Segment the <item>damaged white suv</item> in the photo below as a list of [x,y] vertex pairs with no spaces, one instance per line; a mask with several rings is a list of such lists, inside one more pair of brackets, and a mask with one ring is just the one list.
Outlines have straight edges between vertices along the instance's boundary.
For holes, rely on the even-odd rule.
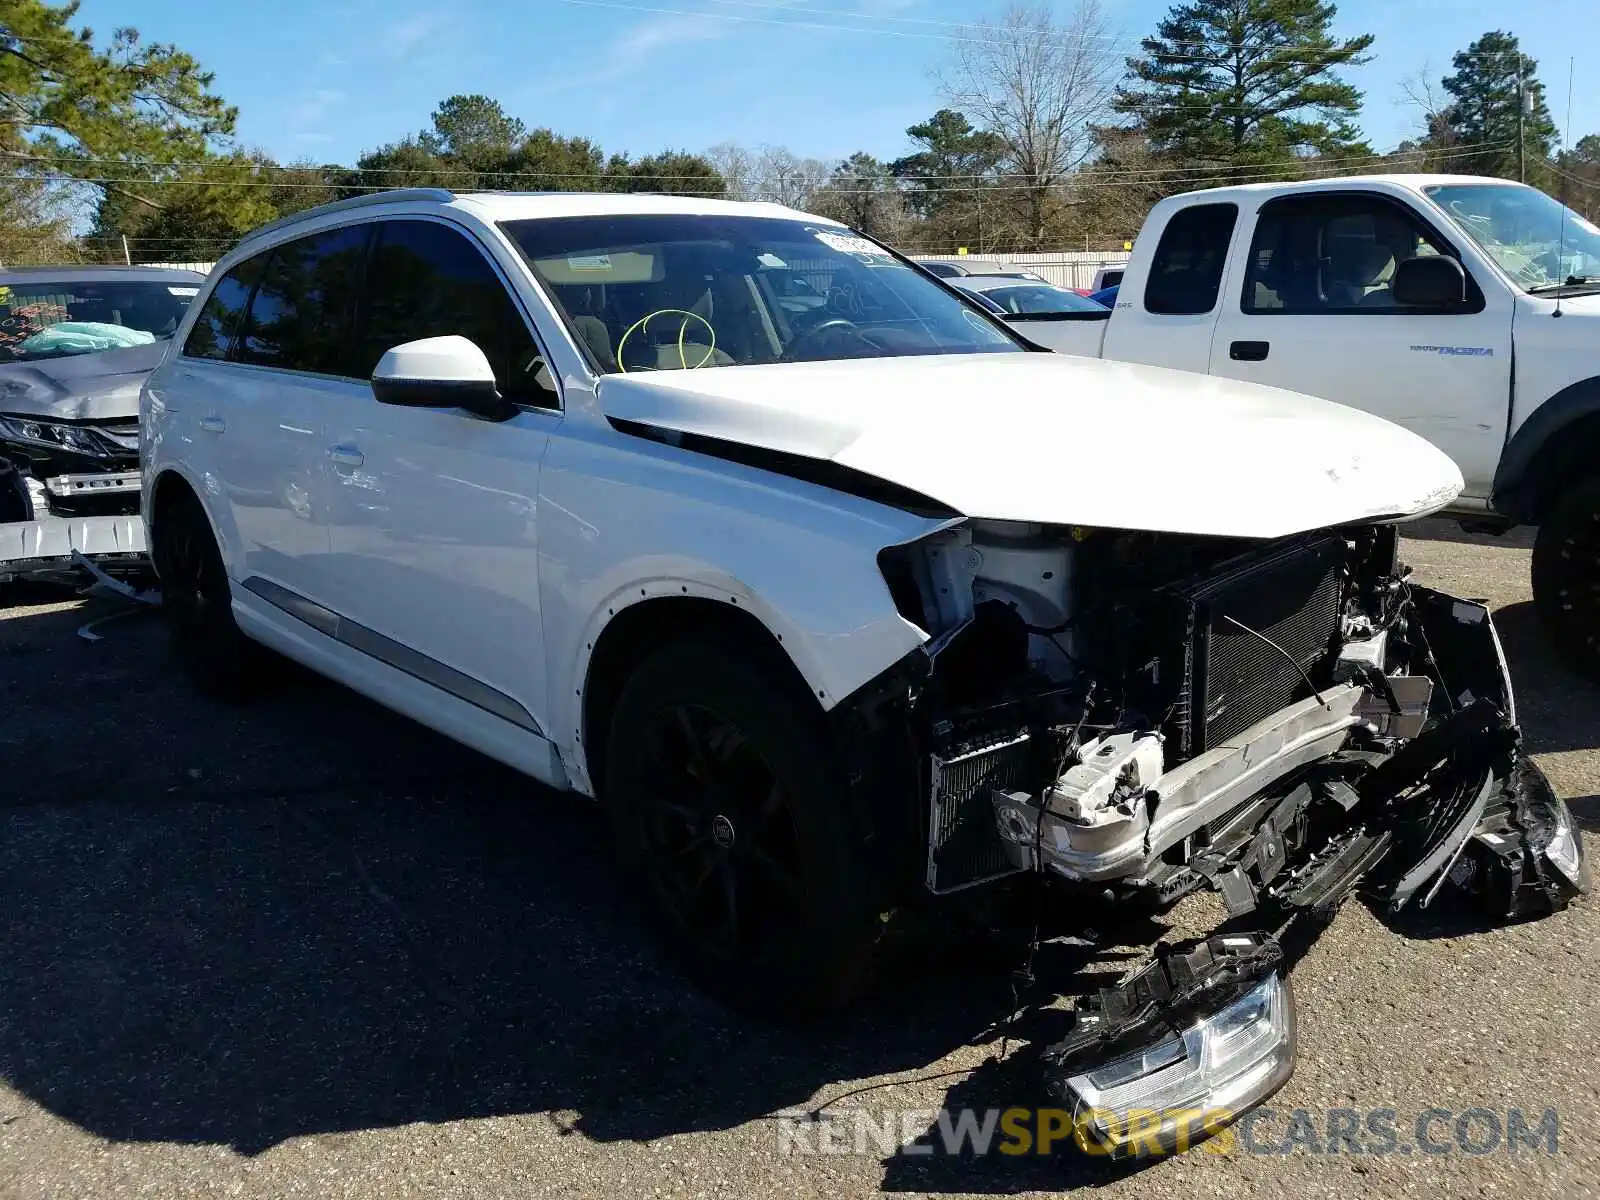
[[1579,841],[1566,810],[1519,749],[1511,689],[1488,611],[1407,582],[1393,523],[1440,509],[1463,485],[1451,460],[1409,431],[1349,408],[1225,379],[1034,352],[978,306],[889,250],[837,224],[775,206],[619,195],[461,195],[425,189],[363,197],[301,214],[255,233],[219,264],[143,397],[144,507],[179,658],[204,686],[234,690],[251,682],[259,642],[552,785],[602,799],[613,815],[625,875],[648,917],[695,977],[733,1000],[809,1010],[847,995],[892,911],[1035,871],[1062,907],[1092,896],[1150,910],[1205,886],[1219,891],[1232,919],[1226,931],[1081,1004],[1072,1036],[1046,1054],[1052,1089],[1082,1107],[1247,1105],[1281,1083],[1292,1063],[1293,1016],[1276,939],[1299,914],[1324,912],[1359,883],[1404,907],[1446,888],[1475,894],[1505,920],[1559,909],[1585,883]]

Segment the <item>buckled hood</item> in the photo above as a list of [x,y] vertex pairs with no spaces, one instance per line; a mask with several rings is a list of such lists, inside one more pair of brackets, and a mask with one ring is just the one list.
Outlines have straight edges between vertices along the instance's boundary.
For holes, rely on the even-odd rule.
[[1393,423],[1348,407],[1265,386],[1164,369],[1040,353],[932,356],[746,366],[605,376],[598,385],[599,406],[608,417],[837,463],[921,493],[969,517],[1193,534],[1268,538],[1345,523],[1417,517],[1438,510],[1459,494],[1464,484],[1456,464],[1430,443]]
[[0,364],[0,412],[64,420],[107,420],[138,417],[139,393],[144,379],[160,362],[170,342],[160,340],[144,345],[41,360]]

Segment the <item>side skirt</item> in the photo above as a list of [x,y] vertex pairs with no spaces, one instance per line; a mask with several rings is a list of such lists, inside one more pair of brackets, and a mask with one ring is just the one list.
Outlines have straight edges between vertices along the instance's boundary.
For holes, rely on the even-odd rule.
[[234,589],[234,615],[244,634],[388,707],[561,791],[572,788],[555,745],[542,735],[527,712],[515,701],[364,627],[343,622],[336,614],[264,580],[252,579]]

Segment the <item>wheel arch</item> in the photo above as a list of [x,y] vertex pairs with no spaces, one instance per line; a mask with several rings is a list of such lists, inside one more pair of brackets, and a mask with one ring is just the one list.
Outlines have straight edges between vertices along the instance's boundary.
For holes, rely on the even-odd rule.
[[578,724],[575,746],[579,759],[570,774],[582,789],[597,795],[602,784],[612,710],[636,667],[656,649],[689,640],[719,640],[765,661],[778,676],[777,684],[823,711],[818,690],[792,657],[783,634],[774,631],[736,596],[681,583],[652,595],[647,587],[627,604],[609,604],[595,633],[584,640],[576,677],[582,681],[576,690]]
[[1494,479],[1491,503],[1494,509],[1525,523],[1538,523],[1563,489],[1585,475],[1600,470],[1600,375],[1572,383],[1549,398],[1530,414],[1508,441]]
[[237,544],[226,507],[206,504],[204,484],[180,465],[172,464],[162,468],[151,483],[143,514],[147,529],[147,541],[153,546],[161,512],[185,492],[200,506],[209,524],[230,577],[237,578],[235,552]]

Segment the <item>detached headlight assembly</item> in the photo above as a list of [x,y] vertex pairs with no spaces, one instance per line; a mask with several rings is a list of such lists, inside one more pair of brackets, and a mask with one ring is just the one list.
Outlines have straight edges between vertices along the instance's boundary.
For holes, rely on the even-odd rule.
[[1069,1078],[1065,1083],[1074,1103],[1073,1123],[1086,1148],[1115,1156],[1171,1152],[1218,1130],[1277,1090],[1292,1072],[1295,1052],[1293,999],[1288,984],[1274,971],[1240,998],[1189,1027],[1183,1034]]
[[55,451],[64,451],[102,458],[126,452],[109,444],[90,428],[48,421],[25,416],[0,414],[0,440],[24,447]]

